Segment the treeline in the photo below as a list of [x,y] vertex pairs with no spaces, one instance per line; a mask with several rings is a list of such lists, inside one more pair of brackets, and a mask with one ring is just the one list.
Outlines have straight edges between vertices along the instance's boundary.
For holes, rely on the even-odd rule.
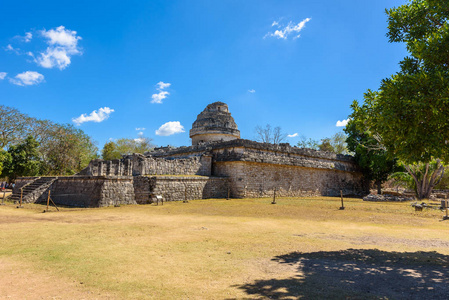
[[154,149],[155,145],[152,143],[152,139],[145,137],[141,136],[135,139],[126,138],[122,138],[115,141],[111,141],[105,144],[101,152],[103,160],[109,160],[118,159],[122,158],[122,155],[128,154],[139,153],[143,154]]
[[11,107],[0,105],[0,167],[1,177],[8,177],[11,182],[19,176],[58,175],[71,175],[78,172],[87,166],[91,159],[97,158],[98,149],[94,141],[86,134],[81,130],[69,124],[60,124],[47,120],[40,120],[29,116]]

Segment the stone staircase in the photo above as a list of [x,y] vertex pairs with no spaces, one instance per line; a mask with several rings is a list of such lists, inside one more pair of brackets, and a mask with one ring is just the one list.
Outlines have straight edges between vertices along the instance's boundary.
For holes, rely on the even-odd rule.
[[10,196],[9,200],[16,201],[20,201],[21,193],[21,189],[23,190],[22,197],[22,203],[34,203],[46,192],[53,182],[57,180],[57,177],[38,177],[33,181],[27,184],[21,188],[14,191],[14,193]]

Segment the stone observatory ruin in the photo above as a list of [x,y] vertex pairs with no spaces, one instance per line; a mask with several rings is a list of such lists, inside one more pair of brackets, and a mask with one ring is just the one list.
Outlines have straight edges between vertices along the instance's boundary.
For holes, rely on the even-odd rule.
[[235,140],[240,138],[240,132],[233,118],[229,112],[227,104],[220,102],[216,102],[211,104],[210,104],[197,116],[197,120],[192,124],[192,128],[190,131],[190,137],[192,140],[192,145],[196,145],[204,143]]
[[155,196],[160,195],[167,201],[219,198],[272,197],[275,188],[276,195],[285,197],[308,196],[339,196],[341,191],[346,195],[365,195],[367,190],[363,175],[351,156],[294,147],[286,143],[277,145],[257,142],[240,138],[240,132],[229,110],[228,105],[222,102],[215,102],[207,106],[197,117],[190,131],[192,145],[177,148],[165,147],[157,148],[144,154],[123,155],[122,159],[105,161],[100,159],[91,161],[86,169],[73,176],[45,177],[22,177],[17,180],[12,199],[17,200],[21,193],[23,202],[45,202],[49,191],[54,202],[63,205],[89,207],[96,207],[125,204],[143,204],[152,203]]

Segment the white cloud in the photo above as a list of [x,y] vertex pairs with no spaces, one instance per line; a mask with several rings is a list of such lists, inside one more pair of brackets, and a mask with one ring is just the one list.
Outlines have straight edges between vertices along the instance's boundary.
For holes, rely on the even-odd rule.
[[138,143],[143,143],[141,142],[145,141],[145,138],[135,138],[134,141]]
[[169,94],[170,93],[166,91],[162,91],[160,92],[152,95],[152,99],[151,103],[156,103],[161,104],[163,99],[165,99]]
[[103,107],[105,108],[100,108],[99,111],[95,110],[88,115],[87,114],[83,114],[76,118],[71,119],[75,124],[79,126],[83,123],[92,121],[93,122],[101,122],[109,118],[110,114],[115,110],[108,107]]
[[274,26],[279,26],[279,22],[275,21],[274,20],[271,26],[273,27]]
[[158,88],[156,89],[160,90],[164,90],[164,89],[169,87],[171,84],[169,83],[165,83],[161,81],[158,83],[157,84]]
[[273,25],[274,24],[280,28],[282,29],[276,30],[274,32],[270,32],[265,35],[264,38],[269,37],[275,37],[279,39],[287,39],[291,34],[295,35],[294,38],[298,38],[300,37],[299,33],[305,26],[305,24],[311,20],[311,18],[307,18],[295,25],[291,20],[283,29],[281,25],[280,27],[278,22],[273,22],[272,27]]
[[78,33],[76,31],[68,30],[64,26],[60,26],[55,29],[45,30],[40,31],[43,37],[47,38],[47,44],[49,45],[45,51],[46,52],[40,52],[40,56],[34,60],[41,66],[45,68],[51,68],[56,67],[62,70],[66,68],[71,62],[71,57],[74,55],[81,55],[81,49],[78,45],[78,41],[82,39],[82,38],[76,35]]
[[15,53],[15,54],[19,55],[21,54],[20,52],[20,48],[15,48],[10,44],[9,44],[5,47],[5,51],[10,51]]
[[41,34],[48,39],[48,44],[58,46],[60,46],[73,49],[78,47],[77,46],[78,40],[83,39],[75,34],[77,34],[77,31],[67,30],[64,26],[60,26],[55,29],[51,29],[47,31],[45,29],[41,31]]
[[248,90],[249,93],[253,93],[257,92],[253,89]]
[[25,36],[15,36],[14,38],[18,40],[22,41],[26,43],[30,42],[32,38],[32,34],[31,32],[27,32],[26,31]]
[[298,135],[298,133],[293,133],[295,134],[292,134],[286,135],[290,138],[297,137]]
[[26,32],[24,39],[24,41],[28,43],[29,42],[31,41],[32,37],[32,33],[30,32]]
[[15,76],[15,78],[10,78],[10,82],[16,85],[22,86],[31,85],[35,85],[40,83],[44,80],[44,76],[41,74],[37,72],[31,71],[26,71]]
[[338,121],[337,120],[336,126],[339,127],[345,127],[348,123],[350,119],[344,119],[346,120]]
[[155,131],[156,135],[161,136],[168,136],[179,133],[185,132],[184,129],[184,128],[180,123],[179,121],[171,121],[162,125],[159,129]]
[[69,55],[65,49],[61,48],[50,48],[50,47],[44,52],[40,53],[40,57],[36,58],[39,65],[45,68],[50,68],[57,67],[61,70],[62,70],[68,66],[71,62],[70,56]]
[[147,128],[142,128],[144,127],[140,128],[135,128],[136,131],[143,131]]
[[169,87],[172,85],[169,83],[165,83],[161,81],[156,84],[157,87],[156,88],[159,92],[152,95],[152,98],[151,103],[156,103],[161,104],[163,99],[168,98],[166,97],[170,94],[168,91],[164,91],[164,89]]
[[6,79],[5,78],[7,74],[6,72],[0,72],[0,80]]

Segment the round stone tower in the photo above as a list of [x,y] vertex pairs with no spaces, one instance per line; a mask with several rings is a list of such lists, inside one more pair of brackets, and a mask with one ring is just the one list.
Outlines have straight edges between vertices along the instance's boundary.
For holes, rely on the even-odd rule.
[[240,138],[240,132],[235,122],[228,109],[228,105],[222,102],[215,102],[210,104],[197,116],[197,120],[192,124],[192,128],[190,131],[190,138],[192,138],[192,145],[198,145],[199,143],[217,141],[228,141]]

